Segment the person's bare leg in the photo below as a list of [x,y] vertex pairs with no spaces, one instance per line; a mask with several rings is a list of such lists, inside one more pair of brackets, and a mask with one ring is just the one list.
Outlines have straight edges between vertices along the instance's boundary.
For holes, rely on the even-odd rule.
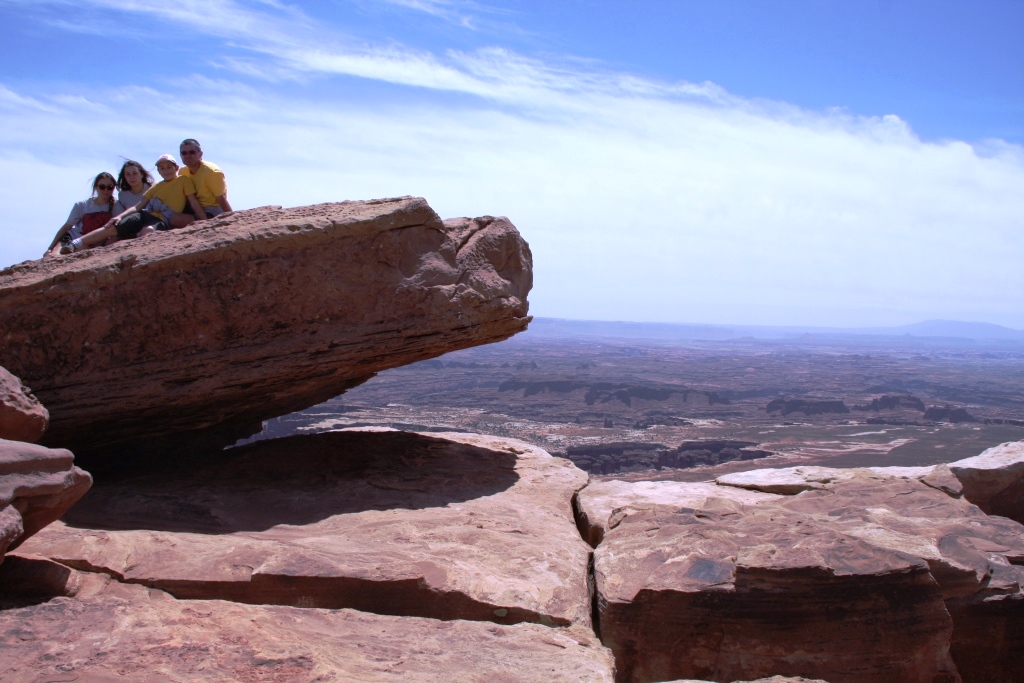
[[141,229],[137,237],[143,237],[149,234],[155,233],[156,229],[152,226],[147,226]]
[[117,238],[117,232],[115,227],[111,226],[107,226],[74,240],[68,245],[61,246],[60,254],[65,254],[79,251],[85,248],[100,244],[111,237]]

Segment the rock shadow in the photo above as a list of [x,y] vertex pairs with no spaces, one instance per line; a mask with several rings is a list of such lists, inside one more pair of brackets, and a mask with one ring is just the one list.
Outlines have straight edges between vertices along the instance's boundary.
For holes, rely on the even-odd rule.
[[44,603],[56,597],[73,595],[74,591],[68,588],[74,574],[72,569],[47,559],[14,555],[7,555],[0,567],[0,611],[30,606]]
[[498,493],[512,487],[518,479],[515,454],[404,432],[332,432],[262,441],[211,456],[151,462],[142,472],[136,467],[129,475],[98,477],[89,493],[63,518],[70,527],[109,530],[145,530],[218,534],[265,530],[278,525],[308,525],[336,515],[378,510],[440,507]]

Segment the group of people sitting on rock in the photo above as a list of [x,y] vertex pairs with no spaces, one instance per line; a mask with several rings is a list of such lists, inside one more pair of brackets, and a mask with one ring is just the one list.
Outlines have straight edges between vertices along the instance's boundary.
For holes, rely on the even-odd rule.
[[[224,174],[216,165],[203,160],[203,153],[199,142],[190,138],[181,143],[179,151],[183,165],[179,167],[175,158],[167,153],[156,160],[156,169],[162,179],[155,183],[151,174],[137,161],[129,160],[124,163],[117,178],[106,172],[99,173],[93,180],[91,198],[75,203],[65,224],[59,229],[43,257],[70,253],[164,230],[179,228],[231,211]],[[113,195],[115,188],[118,192],[116,202]]]

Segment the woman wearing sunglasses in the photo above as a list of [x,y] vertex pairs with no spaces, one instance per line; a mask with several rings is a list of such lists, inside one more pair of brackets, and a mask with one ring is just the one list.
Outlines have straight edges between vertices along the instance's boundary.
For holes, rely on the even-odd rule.
[[75,203],[65,224],[59,229],[50,246],[44,253],[44,257],[56,254],[58,246],[103,227],[113,217],[115,180],[111,173],[101,172],[94,179],[92,185],[93,193],[92,197]]

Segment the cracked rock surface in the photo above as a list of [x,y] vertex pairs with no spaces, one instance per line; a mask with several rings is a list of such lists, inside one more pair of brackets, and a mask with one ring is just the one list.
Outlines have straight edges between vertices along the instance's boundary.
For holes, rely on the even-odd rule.
[[586,627],[556,629],[534,624],[499,625],[493,623],[375,615],[348,609],[333,610],[244,604],[214,600],[177,600],[162,591],[104,580],[97,575],[81,576],[65,568],[66,576],[56,577],[41,558],[19,557],[21,573],[50,574],[52,590],[60,591],[62,579],[71,597],[54,597],[43,603],[0,609],[0,681],[137,681],[141,682],[248,681],[291,683],[381,683],[405,681],[448,683],[452,681],[610,683],[614,677],[610,654]]
[[[1024,630],[1024,526],[1005,518],[986,516],[980,509],[916,478],[893,477],[866,470],[845,470],[840,477],[813,472],[813,487],[750,504],[703,490],[674,506],[661,493],[645,506],[639,496],[619,496],[630,504],[612,510],[594,560],[600,636],[616,656],[619,681],[653,681],[687,678],[733,681],[775,674],[820,678],[836,683],[870,680],[929,681],[1011,681]],[[791,486],[792,473],[764,473],[769,484]],[[757,489],[755,477],[746,472],[745,484]],[[579,506],[586,509],[588,490],[581,492]]]
[[587,582],[588,547],[577,533],[571,506],[572,496],[587,483],[587,475],[566,461],[519,441],[482,436],[446,434],[444,438],[392,431],[343,431],[265,441],[226,451],[220,461],[200,461],[187,468],[177,464],[117,480],[103,480],[63,521],[42,531],[22,549],[78,569],[105,573],[122,581],[143,584],[185,599],[221,599],[241,602],[327,608],[353,608],[380,614],[488,621],[504,624],[533,622],[555,626],[590,625],[591,608]]

